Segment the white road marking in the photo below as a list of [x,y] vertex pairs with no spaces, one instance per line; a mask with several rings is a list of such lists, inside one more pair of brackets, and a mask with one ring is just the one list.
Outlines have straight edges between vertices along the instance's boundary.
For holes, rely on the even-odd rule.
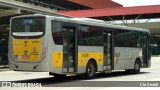
[[78,87],[70,87],[68,88],[69,87],[62,89],[58,89],[61,90],[72,90],[73,89],[74,90],[80,88]]
[[132,79],[140,79],[148,77],[146,76],[141,76],[139,77],[139,76]]

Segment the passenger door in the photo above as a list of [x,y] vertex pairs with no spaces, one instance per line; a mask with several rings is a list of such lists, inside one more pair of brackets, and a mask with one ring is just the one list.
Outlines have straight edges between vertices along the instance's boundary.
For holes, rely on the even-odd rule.
[[144,34],[142,36],[142,45],[143,53],[142,51],[143,57],[142,56],[143,59],[142,64],[143,62],[144,66],[148,66],[149,52],[149,39],[148,35]]
[[76,72],[77,68],[77,50],[78,52],[77,47],[77,32],[76,27],[75,27],[72,25],[64,25],[62,30],[63,32],[63,69],[64,67],[63,72]]
[[104,68],[105,70],[113,68],[112,67],[112,62],[113,64],[112,57],[112,32],[104,31],[103,33],[104,39],[103,37],[104,41],[104,44],[103,42],[104,46]]

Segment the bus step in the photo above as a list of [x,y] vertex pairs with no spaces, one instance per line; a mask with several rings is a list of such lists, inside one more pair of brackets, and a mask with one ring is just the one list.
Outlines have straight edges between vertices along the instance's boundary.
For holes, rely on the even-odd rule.
[[106,70],[105,73],[112,73],[112,70]]
[[104,66],[104,70],[106,70],[111,69],[111,65],[106,65],[108,66]]

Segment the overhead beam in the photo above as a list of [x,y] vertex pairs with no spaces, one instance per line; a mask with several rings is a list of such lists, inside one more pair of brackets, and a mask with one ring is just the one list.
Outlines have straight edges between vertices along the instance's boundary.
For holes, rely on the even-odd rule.
[[56,12],[55,14],[56,10],[54,10],[47,8],[33,5],[21,2],[20,2],[13,0],[0,0],[0,6],[4,6],[12,8],[16,8],[17,10],[17,8],[21,10],[26,11],[33,13],[45,14],[50,15],[65,16],[67,15],[56,14]]
[[13,15],[20,14],[20,9],[14,9],[10,10],[2,10],[1,9],[0,14],[1,12],[0,17],[9,16]]
[[128,26],[131,26],[129,25],[133,24],[134,21],[138,19],[141,15],[140,13]]

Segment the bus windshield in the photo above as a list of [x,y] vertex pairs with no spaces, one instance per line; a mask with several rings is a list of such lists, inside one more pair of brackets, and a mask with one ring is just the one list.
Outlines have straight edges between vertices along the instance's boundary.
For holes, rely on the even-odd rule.
[[28,37],[31,36],[31,37],[36,36],[43,36],[45,32],[45,18],[41,17],[29,17],[25,18],[16,18],[12,19],[12,24],[11,33],[13,37],[17,37],[28,36]]

